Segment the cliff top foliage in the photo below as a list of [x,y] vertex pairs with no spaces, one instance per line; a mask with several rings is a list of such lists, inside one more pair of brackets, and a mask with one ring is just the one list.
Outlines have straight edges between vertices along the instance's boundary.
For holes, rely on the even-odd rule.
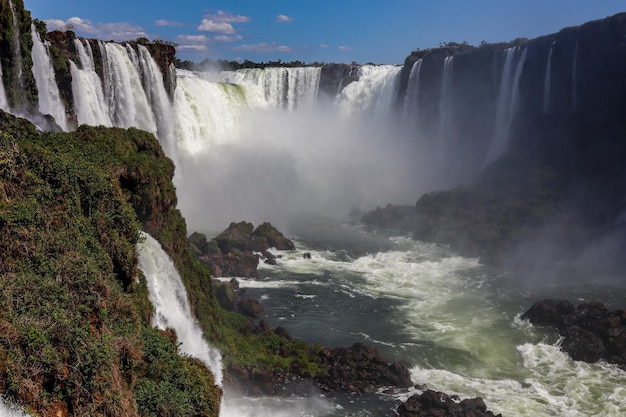
[[0,113],[0,269],[0,329],[0,391],[38,415],[53,415],[57,412],[73,415],[111,416],[217,415],[220,393],[205,365],[196,360],[178,355],[175,336],[155,331],[150,325],[152,308],[148,300],[145,282],[138,270],[136,247],[141,221],[155,206],[168,204],[168,187],[173,167],[152,135],[135,129],[128,130],[84,127],[71,134],[40,133],[28,122]]

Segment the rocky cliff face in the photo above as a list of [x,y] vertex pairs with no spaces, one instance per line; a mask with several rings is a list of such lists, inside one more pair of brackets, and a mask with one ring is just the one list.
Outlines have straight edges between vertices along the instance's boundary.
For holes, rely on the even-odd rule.
[[[398,223],[408,224],[418,237],[452,244],[471,254],[500,259],[522,248],[529,259],[536,256],[544,262],[567,261],[597,256],[590,247],[606,246],[605,261],[625,246],[622,214],[626,206],[626,167],[623,163],[625,155],[626,105],[626,13],[530,40],[520,39],[508,44],[487,44],[476,47],[455,44],[440,48],[413,52],[407,59],[403,69],[399,103],[412,102],[411,113],[416,140],[444,152],[446,165],[467,186],[422,197],[414,210],[392,210],[404,213]],[[365,218],[372,224],[391,217],[379,210]],[[416,85],[415,74],[419,74],[419,89]]]

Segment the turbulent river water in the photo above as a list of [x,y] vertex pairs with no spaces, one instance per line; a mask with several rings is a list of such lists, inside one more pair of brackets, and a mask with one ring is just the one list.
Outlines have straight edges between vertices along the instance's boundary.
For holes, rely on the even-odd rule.
[[[559,350],[557,337],[518,318],[536,300],[547,297],[569,298],[573,303],[599,299],[614,308],[625,304],[621,292],[606,286],[546,286],[531,288],[520,279],[486,267],[476,259],[457,256],[445,247],[404,237],[383,235],[367,231],[347,221],[327,218],[301,220],[293,229],[297,251],[275,253],[281,257],[277,266],[261,265],[259,279],[239,279],[247,295],[258,298],[264,306],[269,324],[286,327],[292,335],[308,342],[336,346],[349,346],[356,342],[371,344],[390,360],[403,360],[409,364],[414,383],[462,397],[482,397],[493,412],[508,416],[622,416],[626,407],[626,373],[615,366],[604,363],[590,364],[574,361]],[[415,389],[388,395],[327,398],[314,394],[308,399],[258,399],[226,398],[227,415],[250,415],[355,416],[392,415],[398,401],[419,390]],[[305,252],[311,253],[311,260],[303,256]]]

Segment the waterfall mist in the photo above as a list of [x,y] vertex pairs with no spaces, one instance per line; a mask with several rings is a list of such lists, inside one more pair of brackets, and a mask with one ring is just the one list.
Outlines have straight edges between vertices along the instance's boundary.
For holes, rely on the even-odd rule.
[[291,217],[306,213],[345,216],[353,209],[370,209],[390,202],[412,204],[423,186],[417,170],[424,168],[408,143],[403,141],[389,124],[364,120],[356,121],[341,117],[332,109],[315,108],[308,111],[290,112],[280,109],[258,109],[247,112],[239,127],[239,137],[231,142],[212,146],[205,152],[181,155],[180,173],[183,179],[176,184],[179,191],[179,204],[191,228],[203,230],[220,230],[233,221],[245,220],[255,223],[269,221],[280,227],[285,227]]

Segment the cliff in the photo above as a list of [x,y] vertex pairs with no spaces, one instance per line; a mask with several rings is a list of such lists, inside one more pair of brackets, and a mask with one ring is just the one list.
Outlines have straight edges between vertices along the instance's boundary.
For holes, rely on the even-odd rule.
[[90,415],[95,416],[138,416],[161,415],[167,410],[177,415],[217,415],[221,393],[207,367],[194,358],[179,356],[175,333],[155,331],[151,326],[152,306],[148,300],[145,280],[138,270],[136,245],[140,228],[144,228],[161,240],[190,282],[208,274],[199,268],[194,272],[185,244],[186,239],[184,223],[175,207],[176,199],[172,184],[173,166],[153,136],[135,129],[129,130],[83,127],[70,134],[40,133],[30,123],[0,112],[0,250],[2,254],[0,290],[0,328],[0,391],[38,416]]
[[[406,60],[402,73],[399,103],[411,102],[415,142],[444,152],[438,161],[445,166],[451,184],[464,183],[461,187],[444,191],[433,191],[421,197],[414,208],[379,209],[363,218],[368,223],[393,225],[410,231],[418,238],[450,244],[467,254],[481,256],[486,260],[511,265],[536,261],[545,265],[559,261],[572,265],[584,258],[595,258],[595,266],[606,265],[606,273],[614,274],[626,266],[615,255],[626,242],[621,217],[626,205],[626,167],[623,163],[625,154],[626,108],[626,14],[619,14],[609,18],[591,22],[532,40],[521,39],[505,44],[484,44],[478,47],[454,44],[439,48],[413,52]],[[419,67],[419,89],[412,78]],[[446,78],[445,62],[449,65]]]

